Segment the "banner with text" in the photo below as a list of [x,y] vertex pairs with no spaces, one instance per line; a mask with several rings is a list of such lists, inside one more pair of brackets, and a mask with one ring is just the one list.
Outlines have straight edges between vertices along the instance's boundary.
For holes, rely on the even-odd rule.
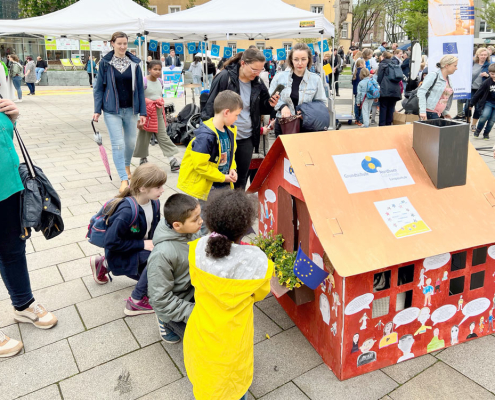
[[428,39],[428,51],[429,55],[428,64],[429,72],[438,70],[436,65],[444,55],[453,55],[459,58],[457,71],[448,78],[454,91],[454,99],[471,99],[472,67],[473,62],[471,56],[466,55],[473,55],[474,37],[474,4],[473,0],[428,0],[428,18],[429,22]]

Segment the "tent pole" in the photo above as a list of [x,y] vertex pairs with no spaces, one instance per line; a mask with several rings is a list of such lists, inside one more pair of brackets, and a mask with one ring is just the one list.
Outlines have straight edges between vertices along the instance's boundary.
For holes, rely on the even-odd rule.
[[143,60],[143,67],[142,69],[143,79],[146,75],[146,70],[147,70],[146,66],[148,51],[147,36],[145,33],[144,40],[144,51],[145,57]]
[[94,77],[93,64],[92,47],[92,44],[91,35],[88,35],[88,38],[90,50],[90,65],[91,75],[92,81]]
[[[207,68],[206,71],[206,75],[205,73],[206,81],[205,89],[209,89],[210,88],[209,85],[210,85],[208,73],[208,69]],[[207,46],[205,51],[207,57],[207,51],[209,47],[210,49],[210,43],[211,42],[207,41]],[[206,67],[208,68],[208,66]]]
[[[334,82],[334,67],[332,64],[332,96],[335,97]],[[333,54],[333,50],[335,45],[335,37],[333,37],[332,40],[332,55],[333,65],[335,62],[335,58]]]

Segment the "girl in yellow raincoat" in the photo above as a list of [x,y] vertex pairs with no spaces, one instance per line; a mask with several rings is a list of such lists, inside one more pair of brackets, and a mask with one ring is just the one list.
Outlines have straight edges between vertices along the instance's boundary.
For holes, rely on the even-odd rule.
[[255,205],[243,191],[234,191],[214,190],[207,206],[205,222],[211,234],[190,243],[189,261],[191,281],[195,288],[195,306],[188,321],[184,338],[184,359],[188,377],[193,385],[194,395],[197,400],[232,400],[247,399],[247,392],[253,378],[253,302],[262,300],[270,291],[270,279],[273,273],[273,264],[260,249],[254,246],[235,244],[240,241],[256,218]]

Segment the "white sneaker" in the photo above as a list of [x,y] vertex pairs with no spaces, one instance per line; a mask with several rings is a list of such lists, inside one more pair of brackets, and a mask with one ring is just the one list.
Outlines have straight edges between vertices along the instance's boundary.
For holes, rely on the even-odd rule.
[[13,103],[18,103],[22,102],[22,99],[18,99],[13,101],[15,102]]
[[41,80],[36,80],[35,84],[36,83],[37,85],[40,81]]
[[4,358],[13,356],[17,354],[22,350],[23,346],[22,342],[12,339],[7,336],[0,330],[0,358]]
[[39,303],[40,302],[35,301],[30,307],[23,311],[18,311],[14,309],[14,321],[21,323],[31,323],[37,327],[41,329],[49,329],[56,325],[58,321],[56,317],[52,313],[48,312],[44,306]]

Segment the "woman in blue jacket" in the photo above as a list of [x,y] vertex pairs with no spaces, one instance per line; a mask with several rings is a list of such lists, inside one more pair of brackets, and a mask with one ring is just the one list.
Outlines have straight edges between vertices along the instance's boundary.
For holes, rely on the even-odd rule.
[[130,164],[136,141],[137,114],[139,114],[141,124],[145,123],[147,114],[144,91],[142,71],[139,64],[141,60],[129,52],[127,52],[128,38],[124,32],[117,32],[113,34],[110,42],[114,49],[101,59],[97,78],[94,89],[94,114],[93,118],[97,123],[103,109],[105,123],[109,132],[112,148],[112,156],[121,181],[120,193],[128,186],[128,181],[131,177]]
[[93,78],[96,77],[97,69],[96,63],[93,57],[93,61],[88,58],[88,60],[86,64],[86,70],[88,74],[89,79],[90,87],[93,87]]

